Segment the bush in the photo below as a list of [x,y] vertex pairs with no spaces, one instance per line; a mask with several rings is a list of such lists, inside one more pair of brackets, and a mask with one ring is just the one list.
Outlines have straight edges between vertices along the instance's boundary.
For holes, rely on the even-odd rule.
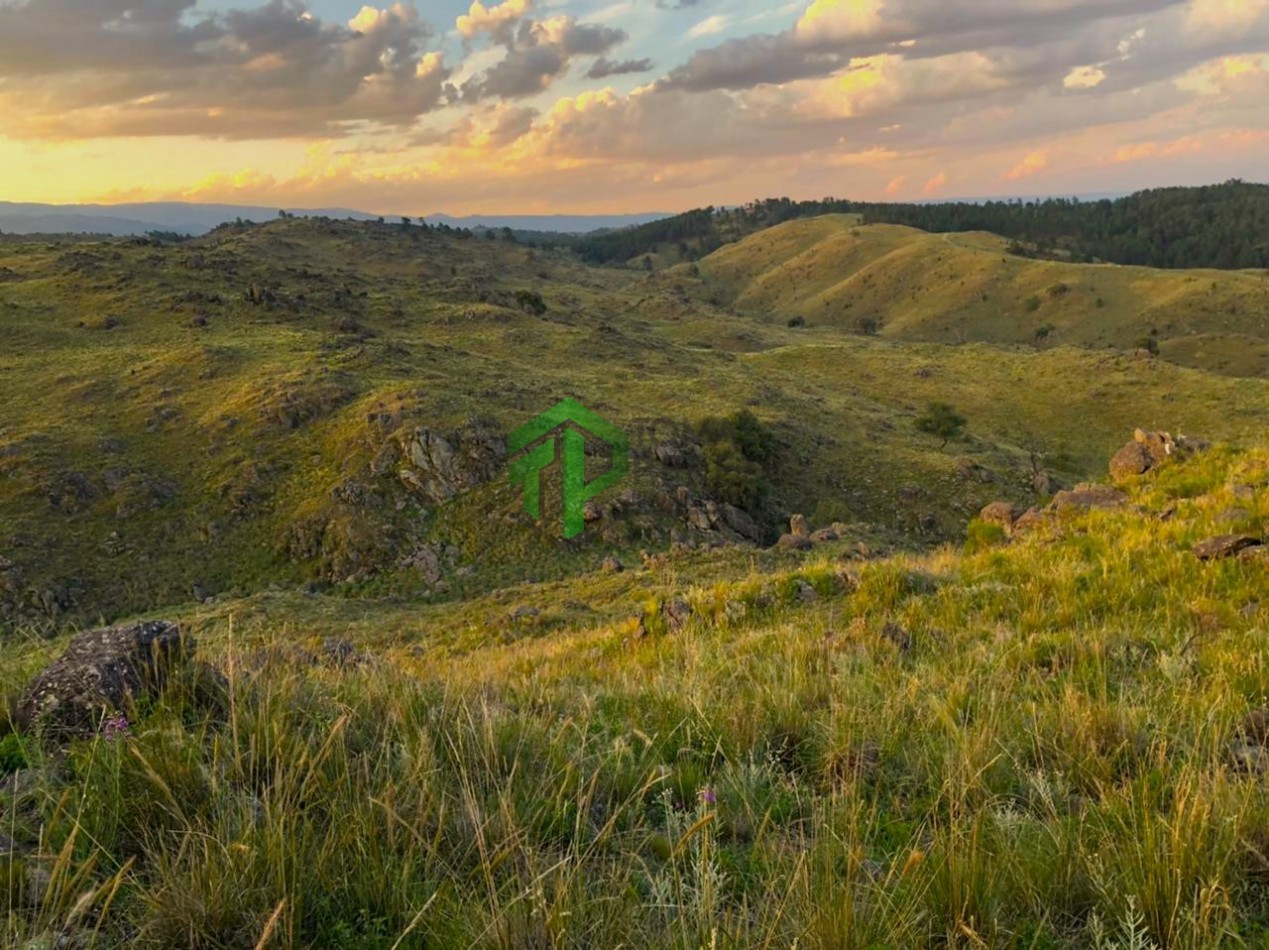
[[1136,342],[1136,347],[1147,351],[1152,355],[1157,355],[1160,350],[1159,344],[1156,338],[1152,336],[1143,336]]
[[916,419],[915,424],[919,431],[936,436],[942,439],[941,447],[946,446],[947,442],[961,434],[966,424],[967,420],[957,412],[953,406],[944,402],[934,402],[929,405],[924,413]]
[[1041,306],[1041,299],[1037,296],[1032,296],[1025,301],[1024,306],[1025,311],[1029,313],[1037,311]]
[[518,290],[515,295],[516,301],[520,308],[535,315],[540,316],[547,312],[548,308],[540,293],[527,290]]
[[795,328],[804,327],[806,324],[805,317],[798,315],[791,318],[787,321],[787,326],[790,328]]
[[706,488],[714,497],[748,511],[756,510],[769,494],[769,486],[766,480],[766,464],[774,459],[775,443],[771,433],[752,411],[744,409],[725,417],[708,417],[697,424],[697,433],[703,441],[706,464]]

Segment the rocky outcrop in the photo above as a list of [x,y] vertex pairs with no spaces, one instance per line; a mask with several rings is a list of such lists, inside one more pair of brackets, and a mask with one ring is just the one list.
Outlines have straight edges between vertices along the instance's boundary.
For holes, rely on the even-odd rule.
[[455,432],[444,434],[422,427],[406,429],[396,435],[402,457],[399,478],[410,490],[427,502],[436,504],[449,500],[459,493],[491,481],[501,473],[506,457],[506,443],[501,435],[483,426],[474,424]]
[[164,621],[149,621],[94,630],[75,637],[60,658],[35,677],[20,699],[16,718],[19,725],[55,739],[94,735],[108,716],[126,712],[133,701],[144,696],[159,696],[173,668],[193,658],[194,642],[174,624]]
[[806,518],[801,514],[793,514],[790,519],[790,529],[789,533],[798,538],[810,538],[810,530]]
[[1202,440],[1180,436],[1175,437],[1166,432],[1154,432],[1138,429],[1134,433],[1133,440],[1124,445],[1110,461],[1110,475],[1117,484],[1147,473],[1176,458],[1191,454],[1206,447],[1206,443]]

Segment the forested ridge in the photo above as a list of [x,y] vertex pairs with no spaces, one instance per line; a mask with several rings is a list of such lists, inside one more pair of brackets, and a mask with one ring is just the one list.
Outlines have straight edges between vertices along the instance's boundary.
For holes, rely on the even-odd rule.
[[859,214],[865,223],[901,224],[932,232],[989,231],[1015,240],[1017,254],[1057,255],[1077,260],[1172,268],[1269,268],[1269,185],[1232,180],[1219,185],[1151,189],[1116,199],[1085,201],[1073,198],[932,203],[882,203],[831,199],[798,202],[785,198],[767,199],[736,208],[703,208],[634,228],[581,238],[575,245],[582,258],[593,263],[619,262],[671,248],[685,259],[703,256],[731,241],[790,219],[836,213]]

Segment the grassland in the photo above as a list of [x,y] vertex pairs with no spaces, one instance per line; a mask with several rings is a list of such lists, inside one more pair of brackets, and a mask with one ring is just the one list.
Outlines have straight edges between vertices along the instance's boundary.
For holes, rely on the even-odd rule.
[[[1269,706],[1269,576],[1264,560],[1200,562],[1189,549],[1212,534],[1269,532],[1269,382],[1257,367],[1263,275],[1140,271],[1020,260],[981,234],[940,237],[828,218],[778,227],[688,266],[653,272],[585,267],[566,254],[387,225],[285,220],[173,245],[110,242],[0,243],[0,697],[11,702],[82,624],[132,615],[178,620],[229,684],[221,696],[190,678],[131,710],[125,733],[46,748],[0,714],[0,944],[17,946],[190,947],[1260,947],[1269,942],[1269,737],[1247,723]],[[519,490],[494,472],[448,499],[424,499],[406,478],[415,432],[504,434],[569,395],[631,434],[630,503],[571,543],[522,515]],[[768,526],[799,510],[844,534],[807,552],[709,542],[668,499],[707,496],[704,466],[669,467],[656,448],[692,445],[699,420],[748,408],[775,439]],[[1132,482],[1121,510],[1064,513],[1008,544],[969,522],[987,500],[1044,503],[1036,467],[1059,485],[1098,476],[1136,425],[1207,437],[1215,446]],[[953,403],[969,428],[945,447],[913,423],[931,401]],[[1162,321],[1158,358],[1134,351],[1150,307]],[[682,602],[691,618],[670,633],[661,608]],[[862,334],[854,316],[877,308],[879,333]],[[1042,296],[1038,312],[1008,318],[1025,294]],[[955,265],[973,290],[934,276]],[[1037,341],[1030,319],[1059,327]]]
[[[529,578],[563,578],[594,565],[610,550],[636,560],[640,548],[665,546],[677,524],[649,502],[683,484],[700,497],[701,471],[665,469],[652,454],[665,438],[688,440],[698,419],[751,407],[776,435],[779,461],[765,518],[774,527],[795,510],[864,526],[899,544],[959,537],[971,514],[997,495],[1031,503],[1032,451],[1058,482],[1073,482],[1101,470],[1118,440],[1142,424],[1246,444],[1269,423],[1269,383],[1180,367],[1165,339],[1163,360],[1080,346],[1063,330],[1045,348],[1013,345],[1007,332],[991,346],[906,342],[889,322],[872,338],[815,318],[807,328],[788,328],[782,299],[713,303],[727,262],[751,245],[728,248],[700,264],[702,277],[585,267],[562,253],[384,225],[280,220],[263,227],[230,229],[175,247],[122,242],[0,246],[0,323],[6,344],[0,360],[0,554],[17,567],[0,599],[10,605],[9,623],[84,623],[192,599],[195,585],[212,595],[243,596],[277,585],[335,584],[345,591],[452,600]],[[630,485],[648,504],[617,533],[565,546],[551,530],[518,521],[515,488],[499,478],[440,505],[407,491],[383,454],[418,426],[449,433],[477,418],[490,432],[505,433],[566,395],[577,398],[629,432],[635,452]],[[968,436],[946,447],[914,430],[912,420],[934,399],[951,401],[969,418]],[[401,558],[425,543],[450,551],[445,584],[425,583]],[[783,260],[800,228],[820,229],[867,257],[869,242],[830,220],[774,228]],[[1239,334],[1259,331],[1250,323],[1218,338],[1223,352],[1255,353]],[[861,232],[920,250],[923,240],[884,227]],[[516,292],[540,293],[547,309],[539,314],[517,303]],[[1181,271],[1156,274],[1160,287],[1200,280]],[[838,265],[819,257],[798,266],[833,275]],[[1116,297],[1105,319],[1131,322]],[[1235,274],[1222,277],[1258,289],[1256,276]]]
[[1269,275],[1262,271],[1169,271],[1112,265],[1089,265],[1030,259],[1009,254],[1006,240],[986,233],[930,234],[898,225],[859,225],[856,216],[833,215],[781,224],[719,250],[697,265],[705,293],[742,311],[800,316],[810,323],[856,330],[870,320],[882,336],[895,340],[952,343],[975,342],[1127,349],[1153,338],[1165,358],[1182,365],[1238,376],[1269,375]]
[[[505,589],[455,608],[277,593],[179,613],[232,682],[231,700],[210,717],[179,698],[135,712],[128,737],[82,742],[55,756],[25,745],[29,766],[3,796],[6,835],[36,845],[25,857],[2,859],[8,943],[45,947],[60,932],[112,946],[794,946],[1259,947],[1269,933],[1269,795],[1234,745],[1243,717],[1267,702],[1265,565],[1198,562],[1188,548],[1205,535],[1269,520],[1269,454],[1218,449],[1143,479],[1123,511],[1070,514],[1012,545],[858,561],[841,544],[802,554],[683,551],[643,569]],[[634,618],[651,600],[684,597],[695,610],[683,632],[636,639]],[[61,642],[8,641],[0,687],[12,694]],[[341,670],[295,658],[330,633],[353,639],[364,662]],[[511,607],[538,604],[543,613],[511,620]]]

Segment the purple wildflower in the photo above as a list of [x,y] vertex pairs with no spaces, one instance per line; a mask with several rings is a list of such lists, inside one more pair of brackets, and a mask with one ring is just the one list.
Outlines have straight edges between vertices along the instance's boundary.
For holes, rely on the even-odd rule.
[[130,728],[129,723],[124,714],[120,713],[106,719],[101,725],[101,734],[108,742],[124,736],[130,735]]
[[711,806],[715,804],[717,800],[715,791],[710,786],[703,786],[698,793],[699,800],[704,804]]

